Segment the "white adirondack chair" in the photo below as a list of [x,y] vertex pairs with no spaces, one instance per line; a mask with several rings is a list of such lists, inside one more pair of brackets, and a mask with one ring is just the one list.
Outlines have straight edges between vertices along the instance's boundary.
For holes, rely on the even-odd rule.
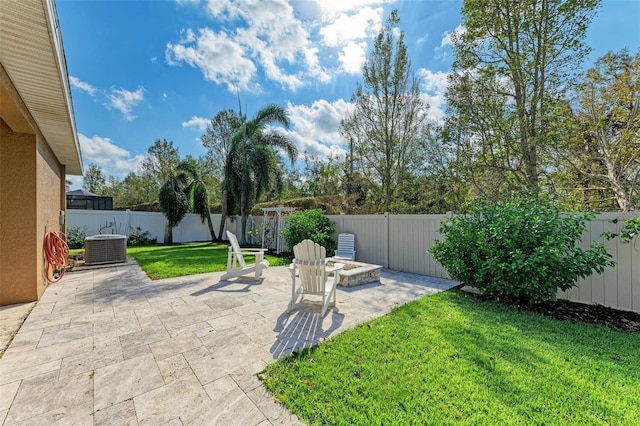
[[[344,265],[337,262],[332,268],[327,268],[326,255],[326,249],[313,241],[307,239],[296,245],[293,249],[295,257],[290,267],[292,276],[292,294],[287,313],[292,310],[299,296],[303,299],[305,295],[318,295],[322,297],[322,308],[321,315],[324,316],[331,300],[333,305],[335,305],[335,294],[336,286],[339,281],[339,274]],[[330,280],[328,274],[333,271],[333,276]]]
[[[263,269],[267,268],[269,265],[268,261],[264,258],[264,253],[267,249],[240,248],[237,238],[233,233],[226,231],[230,245],[228,251],[227,271],[221,278],[221,280],[226,280],[255,273],[255,279],[257,280],[261,277]],[[244,259],[243,255],[255,255],[255,263],[251,264],[247,264]]]
[[333,259],[341,259],[355,261],[355,235],[351,233],[342,233],[338,235],[338,246]]

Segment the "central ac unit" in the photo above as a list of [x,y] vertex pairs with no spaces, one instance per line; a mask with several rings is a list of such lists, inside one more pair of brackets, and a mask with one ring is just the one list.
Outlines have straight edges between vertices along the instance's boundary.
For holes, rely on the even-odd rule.
[[85,238],[85,252],[84,256],[86,265],[91,265],[126,262],[126,247],[127,237],[123,235],[117,235],[96,235]]

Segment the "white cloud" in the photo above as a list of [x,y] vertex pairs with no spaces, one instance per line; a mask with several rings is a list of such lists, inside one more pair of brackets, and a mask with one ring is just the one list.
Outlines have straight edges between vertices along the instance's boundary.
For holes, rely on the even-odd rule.
[[197,129],[203,132],[205,131],[207,126],[210,122],[210,120],[206,118],[200,117],[198,117],[194,115],[191,119],[187,121],[183,121],[181,124],[183,128],[192,127]]
[[430,106],[428,117],[433,120],[441,124],[445,116],[445,96],[448,84],[448,77],[449,73],[440,71],[436,72],[423,68],[420,68],[417,73],[422,80],[421,91],[423,97],[428,103]]
[[316,0],[294,0],[290,2],[283,0],[207,0],[204,8],[216,25],[216,28],[184,29],[178,41],[167,43],[165,55],[167,63],[171,65],[187,64],[200,70],[206,79],[226,86],[231,91],[238,89],[259,92],[262,88],[257,84],[258,75],[279,84],[287,90],[294,91],[303,86],[317,82],[327,82],[337,73],[356,73],[362,68],[367,45],[383,24],[384,4],[393,0]]
[[429,33],[424,34],[426,35],[420,37],[416,40],[416,44],[419,46],[423,45],[427,40],[428,42],[429,37]]
[[109,102],[107,106],[111,108],[114,108],[122,112],[127,120],[133,120],[136,116],[132,114],[133,108],[143,101],[145,88],[141,86],[135,91],[129,91],[125,89],[118,89],[112,88],[111,93],[106,96]]
[[90,84],[86,82],[82,81],[78,78],[73,76],[69,76],[69,82],[72,88],[78,89],[83,91],[87,93],[91,96],[95,96],[96,92],[96,88],[94,87]]
[[[66,181],[67,179],[70,183],[69,188],[71,190],[79,189],[82,187],[83,181],[83,176],[79,175],[68,175],[67,173],[66,177]],[[86,170],[86,165],[85,167],[85,172]]]
[[466,31],[466,27],[461,23],[455,28],[453,32],[445,31],[442,37],[440,47],[453,46],[455,38],[463,35]]
[[383,8],[372,8],[366,7],[351,15],[345,14],[340,15],[334,20],[321,28],[320,33],[323,37],[323,41],[327,46],[334,47],[339,46],[354,41],[362,40],[370,37],[378,32],[382,25],[382,18]]
[[285,133],[296,145],[301,156],[304,152],[324,158],[330,155],[345,155],[345,142],[339,132],[340,123],[350,110],[351,104],[341,99],[331,102],[321,99],[313,102],[312,106],[302,105],[295,105],[288,103],[287,108],[292,125],[290,130],[278,130]]
[[163,93],[162,95],[162,99],[164,102],[167,98],[169,96],[165,93]]
[[315,0],[315,2],[318,6],[321,14],[320,18],[324,21],[331,21],[344,14],[356,12],[368,7],[380,6],[394,1],[396,0]]
[[448,49],[453,47],[455,40],[459,37],[466,33],[466,27],[461,23],[451,32],[445,31],[442,36],[440,45],[435,47],[436,58],[441,59],[445,59],[448,55]]
[[79,140],[85,164],[94,163],[102,168],[105,177],[112,176],[121,179],[131,172],[138,172],[144,156],[140,155],[132,156],[130,152],[125,149],[114,144],[109,138],[97,136],[89,137],[79,132]]
[[166,59],[169,64],[176,65],[183,62],[195,68],[200,69],[206,79],[219,84],[226,84],[229,90],[233,91],[237,87],[243,90],[256,90],[256,86],[251,87],[251,81],[256,73],[256,68],[252,61],[245,56],[244,47],[232,39],[224,32],[215,32],[209,28],[199,29],[198,37],[191,41],[182,41],[175,44],[168,43],[166,49]]
[[328,81],[331,75],[319,65],[318,50],[312,44],[304,23],[295,17],[291,5],[285,0],[268,0],[257,2],[250,0],[209,0],[206,7],[208,12],[223,28],[216,32],[209,28],[201,28],[196,35],[191,29],[183,30],[180,40],[176,43],[167,43],[166,62],[172,65],[184,63],[201,70],[205,78],[218,84],[225,84],[230,91],[239,89],[257,92],[262,89],[255,81],[259,66],[268,79],[278,83],[288,90],[294,91],[303,85],[310,78],[322,81]]
[[341,66],[342,70],[349,74],[359,74],[366,59],[366,53],[365,51],[367,46],[366,42],[359,43],[349,42],[342,50],[339,54],[339,58],[342,65]]

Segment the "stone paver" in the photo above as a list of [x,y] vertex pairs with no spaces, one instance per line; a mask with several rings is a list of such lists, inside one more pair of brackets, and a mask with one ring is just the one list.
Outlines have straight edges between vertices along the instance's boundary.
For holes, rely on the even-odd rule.
[[[382,269],[380,283],[337,289],[337,305],[321,318],[319,301],[307,298],[290,313],[285,313],[290,297],[290,273],[285,267],[269,267],[259,283],[249,278],[234,282],[220,281],[222,272],[155,281],[150,281],[136,264],[129,263],[124,266],[68,273],[61,282],[50,286],[25,320],[31,306],[2,309],[0,317],[14,316],[13,328],[19,330],[0,360],[0,423],[5,425],[40,424],[107,425],[261,425],[300,424],[299,420],[271,396],[256,376],[268,364],[297,350],[314,345],[360,323],[387,313],[395,306],[458,285],[453,281]],[[3,330],[4,335],[13,335],[13,330]]]
[[34,301],[29,303],[25,303],[3,306],[0,307],[0,356],[2,355],[14,337],[14,336],[33,308],[36,304]]

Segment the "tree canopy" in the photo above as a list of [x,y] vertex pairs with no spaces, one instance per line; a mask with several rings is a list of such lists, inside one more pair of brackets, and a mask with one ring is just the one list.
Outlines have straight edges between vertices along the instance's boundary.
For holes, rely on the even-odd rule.
[[395,9],[375,39],[373,49],[367,58],[363,68],[363,84],[358,84],[351,101],[355,110],[341,122],[341,131],[345,138],[353,143],[353,149],[362,165],[363,171],[370,172],[377,185],[373,188],[378,191],[384,211],[390,211],[392,202],[415,155],[416,147],[420,140],[428,130],[426,116],[428,106],[420,95],[418,80],[411,68],[411,63],[404,40],[404,33],[400,31],[396,37],[396,26],[400,20]]

